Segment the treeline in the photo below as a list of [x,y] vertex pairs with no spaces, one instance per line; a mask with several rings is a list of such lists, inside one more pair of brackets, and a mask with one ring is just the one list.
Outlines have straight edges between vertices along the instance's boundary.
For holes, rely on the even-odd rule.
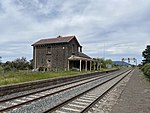
[[150,45],[147,45],[146,49],[142,52],[142,57],[143,55],[144,59],[142,63],[141,70],[143,71],[144,75],[146,75],[150,80]]
[[32,60],[28,61],[27,61],[25,57],[21,57],[23,58],[18,58],[12,61],[8,61],[5,63],[0,62],[0,71],[5,71],[3,72],[11,71],[24,70],[28,70],[33,69],[32,66]]

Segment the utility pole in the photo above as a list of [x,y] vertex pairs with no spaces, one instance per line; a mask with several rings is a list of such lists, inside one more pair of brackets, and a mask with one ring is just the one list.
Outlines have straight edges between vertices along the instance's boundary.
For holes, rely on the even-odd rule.
[[105,43],[104,41],[104,47],[103,54],[104,56],[103,55],[105,61]]
[[124,58],[122,58],[122,65],[123,67],[124,59]]

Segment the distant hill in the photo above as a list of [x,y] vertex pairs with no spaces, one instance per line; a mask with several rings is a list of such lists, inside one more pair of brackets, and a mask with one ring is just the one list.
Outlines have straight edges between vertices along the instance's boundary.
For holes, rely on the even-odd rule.
[[121,66],[124,65],[122,66],[127,66],[132,65],[126,62],[118,61],[113,61],[113,64]]

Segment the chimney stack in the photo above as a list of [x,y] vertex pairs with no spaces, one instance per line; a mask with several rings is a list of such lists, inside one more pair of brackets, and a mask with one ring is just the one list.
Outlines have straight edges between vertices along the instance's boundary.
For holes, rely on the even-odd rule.
[[63,37],[59,35],[57,38]]

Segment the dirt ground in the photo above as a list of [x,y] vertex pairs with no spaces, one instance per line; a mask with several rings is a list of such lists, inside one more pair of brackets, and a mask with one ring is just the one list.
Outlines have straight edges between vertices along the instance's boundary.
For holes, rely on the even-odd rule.
[[118,103],[113,106],[111,111],[109,112],[112,113],[150,113],[150,82],[147,81],[142,73],[139,69],[135,69],[135,72],[134,70],[133,74],[130,79],[121,95],[117,102]]

